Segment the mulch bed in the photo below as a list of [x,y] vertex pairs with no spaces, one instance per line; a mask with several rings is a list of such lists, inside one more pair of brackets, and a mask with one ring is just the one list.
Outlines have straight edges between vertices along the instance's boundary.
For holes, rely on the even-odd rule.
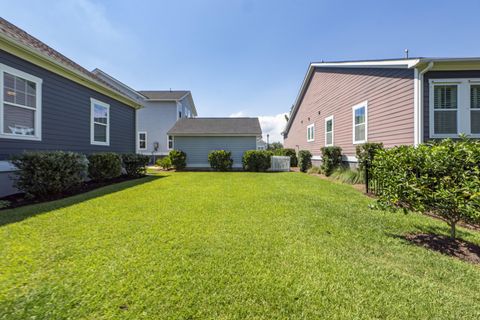
[[89,181],[84,183],[80,186],[74,190],[67,192],[61,194],[55,197],[52,197],[46,200],[42,200],[27,198],[24,193],[19,193],[0,198],[0,200],[4,200],[10,202],[9,206],[4,208],[0,208],[0,211],[19,207],[28,205],[35,204],[52,201],[68,197],[75,195],[84,193],[106,186],[126,181],[135,180],[142,177],[136,178],[138,177],[133,178],[124,176],[123,176],[106,181],[99,182],[95,181]]
[[475,264],[480,264],[480,246],[475,244],[458,239],[452,239],[447,236],[435,234],[410,234],[403,237],[409,242],[441,253],[450,256]]

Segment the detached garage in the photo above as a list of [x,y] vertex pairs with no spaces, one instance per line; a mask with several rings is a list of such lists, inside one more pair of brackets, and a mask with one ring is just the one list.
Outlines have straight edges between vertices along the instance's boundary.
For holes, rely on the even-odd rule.
[[172,149],[181,150],[187,154],[187,168],[209,168],[208,155],[211,150],[224,150],[232,152],[233,168],[242,168],[242,154],[248,150],[256,150],[256,140],[261,137],[262,133],[258,118],[184,118],[177,121],[173,127],[168,132],[169,138]]

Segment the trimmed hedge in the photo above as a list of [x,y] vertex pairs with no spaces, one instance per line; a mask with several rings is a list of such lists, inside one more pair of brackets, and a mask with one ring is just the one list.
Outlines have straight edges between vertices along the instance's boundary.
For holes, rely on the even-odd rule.
[[181,170],[185,168],[186,166],[186,160],[187,156],[186,153],[180,150],[172,150],[171,152],[170,150],[169,157],[170,159],[173,167],[177,170]]
[[383,143],[378,143],[371,142],[360,145],[356,145],[356,154],[358,162],[358,167],[359,171],[364,171],[367,164],[371,164],[372,163],[375,156],[378,151],[383,149]]
[[464,138],[458,141],[448,139],[432,144],[422,144],[417,147],[409,146],[401,146],[386,150],[380,150],[376,153],[372,166],[372,172],[374,179],[378,180],[382,187],[378,195],[377,207],[383,208],[408,210],[422,212],[430,212],[439,216],[449,224],[451,237],[456,238],[456,224],[460,221],[472,223],[480,223],[480,142]]
[[208,156],[208,160],[211,167],[213,169],[217,171],[228,171],[232,169],[233,161],[233,160],[231,156],[231,152],[223,150],[214,150],[216,151],[211,151]]
[[88,161],[85,155],[72,152],[54,151],[52,152],[27,152],[12,158],[12,162],[19,170],[15,172],[15,186],[29,196],[41,199],[50,199],[80,187],[87,175]]
[[306,150],[300,150],[298,154],[298,165],[300,169],[301,172],[307,172],[307,171],[311,166],[312,168],[312,163],[311,158],[312,160],[312,155],[310,151]]
[[322,167],[321,165],[322,170],[326,176],[330,176],[334,170],[340,167],[342,163],[342,150],[340,147],[336,146],[330,146],[328,147],[323,147],[321,148],[322,158]]
[[271,164],[271,160],[272,152],[267,150],[250,150],[245,152],[244,153],[242,159],[242,166],[245,171],[251,171],[255,172],[266,171],[270,168]]
[[104,181],[112,179],[120,176],[122,172],[122,163],[120,155],[112,152],[105,152],[101,153],[97,153],[91,154],[87,156],[89,162],[88,171],[89,176],[92,180],[99,181]]
[[124,168],[128,177],[140,177],[146,175],[146,167],[150,161],[150,157],[146,155],[137,154],[133,153],[123,154],[121,156]]
[[298,161],[296,153],[294,149],[288,148],[283,148],[279,149],[273,150],[273,155],[280,156],[288,156],[291,158],[290,163],[290,167],[297,167],[298,163]]
[[161,166],[164,170],[168,170],[172,167],[172,163],[170,157],[168,156],[162,158],[157,160],[156,163],[157,166]]

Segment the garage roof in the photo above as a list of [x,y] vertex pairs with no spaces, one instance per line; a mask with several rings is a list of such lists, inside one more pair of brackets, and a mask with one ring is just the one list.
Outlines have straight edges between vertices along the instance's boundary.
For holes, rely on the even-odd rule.
[[223,136],[260,136],[262,133],[258,118],[184,118],[177,121],[173,127],[168,132],[169,135],[176,136],[206,135]]

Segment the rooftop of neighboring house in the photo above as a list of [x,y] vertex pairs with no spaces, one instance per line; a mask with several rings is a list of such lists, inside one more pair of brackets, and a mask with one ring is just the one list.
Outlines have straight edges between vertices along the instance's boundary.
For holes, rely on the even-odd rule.
[[146,97],[146,101],[156,102],[167,101],[180,101],[184,99],[188,99],[192,108],[192,112],[194,116],[198,116],[197,112],[194,101],[193,102],[193,97],[190,91],[186,90],[141,90],[137,92]]
[[[4,39],[15,46],[28,50],[30,53],[34,53],[44,58],[48,61],[75,73],[85,79],[100,85],[105,88],[133,102],[138,103],[128,96],[93,73],[84,68],[78,64],[23,30],[3,18],[0,18],[0,39]],[[2,49],[7,49],[2,47]]]
[[169,135],[234,135],[239,136],[243,135],[252,136],[261,136],[262,132],[258,118],[248,118],[185,118],[178,120],[172,128],[168,132]]

